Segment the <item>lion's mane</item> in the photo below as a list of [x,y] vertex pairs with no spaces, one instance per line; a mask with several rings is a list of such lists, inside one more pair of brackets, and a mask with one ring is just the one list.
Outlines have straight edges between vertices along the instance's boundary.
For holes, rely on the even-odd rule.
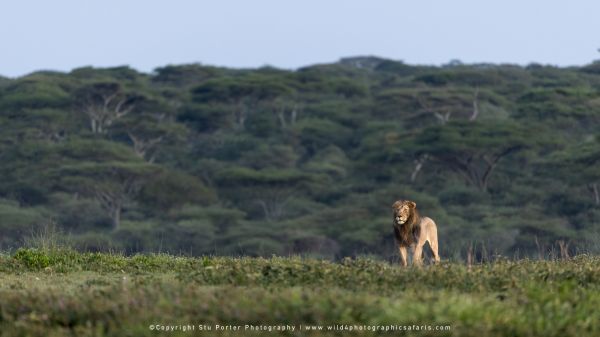
[[409,207],[409,215],[405,223],[399,225],[395,220],[399,215],[399,210],[402,205],[410,203],[408,201],[397,201],[394,205],[394,230],[397,241],[407,245],[411,245],[419,234],[420,228],[421,227],[417,225],[420,223],[421,219],[416,207]]

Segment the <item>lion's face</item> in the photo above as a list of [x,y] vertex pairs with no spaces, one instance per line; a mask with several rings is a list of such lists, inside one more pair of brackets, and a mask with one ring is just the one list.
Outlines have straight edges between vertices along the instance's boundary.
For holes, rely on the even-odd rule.
[[410,210],[409,209],[408,205],[402,205],[399,210],[396,216],[396,220],[398,224],[404,224],[407,220],[410,214],[409,213]]
[[393,204],[395,222],[396,224],[401,225],[405,223],[408,219],[409,218],[412,211],[416,206],[415,202],[409,201],[398,201]]

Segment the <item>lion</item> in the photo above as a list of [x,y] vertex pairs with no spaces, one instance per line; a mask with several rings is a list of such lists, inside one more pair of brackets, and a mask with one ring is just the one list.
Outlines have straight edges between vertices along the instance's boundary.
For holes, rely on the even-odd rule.
[[408,200],[398,200],[392,205],[394,216],[394,230],[396,242],[399,250],[402,266],[408,266],[407,257],[408,257],[407,250],[410,247],[413,254],[413,265],[422,265],[422,252],[424,243],[428,241],[433,253],[433,262],[437,264],[440,260],[438,252],[438,246],[437,227],[434,221],[428,217],[420,217],[416,207],[416,203]]

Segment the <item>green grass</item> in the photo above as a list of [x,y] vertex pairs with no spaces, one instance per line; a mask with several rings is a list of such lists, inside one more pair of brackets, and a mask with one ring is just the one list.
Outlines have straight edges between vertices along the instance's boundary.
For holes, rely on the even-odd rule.
[[[113,254],[79,253],[67,250],[29,250],[18,250],[14,255],[0,255],[0,330],[3,336],[133,336],[294,335],[363,335],[372,333],[340,331],[309,332],[298,328],[307,325],[335,325],[396,326],[430,325],[451,326],[449,331],[430,330],[374,333],[385,336],[409,335],[423,336],[600,336],[600,257],[579,256],[569,260],[553,261],[505,261],[473,266],[470,271],[463,265],[454,263],[422,268],[401,268],[384,262],[365,259],[345,259],[338,263],[310,259],[274,257],[270,259],[213,257],[192,258],[163,255],[139,255],[128,257]],[[150,331],[150,324],[171,325],[201,324],[212,327],[213,331],[173,332]],[[295,325],[295,332],[244,332],[245,324],[258,325]],[[242,326],[242,331],[214,331],[214,324]]]

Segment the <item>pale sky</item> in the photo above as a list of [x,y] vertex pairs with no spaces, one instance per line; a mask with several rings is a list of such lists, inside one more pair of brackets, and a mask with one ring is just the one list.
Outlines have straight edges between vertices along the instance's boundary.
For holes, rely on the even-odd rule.
[[0,75],[16,77],[38,70],[67,70],[88,65],[99,67],[127,65],[144,72],[169,64],[199,63],[232,67],[255,67],[270,65],[281,68],[292,69],[312,64],[334,62],[343,57],[362,55],[374,55],[415,64],[444,64],[455,58],[469,64],[482,62],[527,64],[532,62],[562,66],[587,64],[600,58],[600,0],[502,0],[416,0],[412,1],[375,0],[365,1],[343,0],[106,0],[0,0]]

